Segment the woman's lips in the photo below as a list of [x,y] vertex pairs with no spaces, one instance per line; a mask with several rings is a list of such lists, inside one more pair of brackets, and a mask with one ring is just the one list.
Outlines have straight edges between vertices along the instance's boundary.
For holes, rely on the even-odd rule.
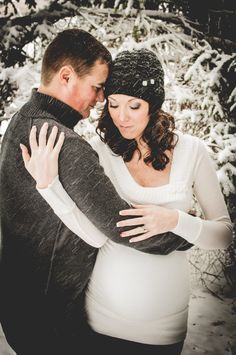
[[119,126],[123,129],[128,129],[134,127],[132,126],[125,126],[121,125]]

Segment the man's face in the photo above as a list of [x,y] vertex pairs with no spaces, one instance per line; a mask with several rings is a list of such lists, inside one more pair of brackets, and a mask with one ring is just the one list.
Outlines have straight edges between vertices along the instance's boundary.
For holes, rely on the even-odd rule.
[[87,75],[80,77],[73,71],[69,79],[66,93],[66,97],[64,101],[70,106],[81,113],[84,118],[88,117],[91,109],[95,106],[97,102],[103,102],[104,98],[103,87],[108,75],[108,68],[107,64],[101,63],[98,59]]

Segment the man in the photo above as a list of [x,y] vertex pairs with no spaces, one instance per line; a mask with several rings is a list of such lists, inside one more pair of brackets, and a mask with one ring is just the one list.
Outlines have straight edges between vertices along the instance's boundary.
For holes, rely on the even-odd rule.
[[[59,162],[60,178],[66,190],[73,198],[80,209],[103,233],[116,242],[125,244],[143,251],[156,254],[168,252],[160,249],[159,237],[143,242],[131,243],[125,238],[120,238],[116,223],[120,219],[119,210],[130,208],[128,204],[120,198],[99,164],[97,155],[86,141],[73,132],[73,128],[79,120],[88,116],[91,108],[95,106],[96,102],[104,100],[103,87],[107,78],[111,59],[110,54],[105,47],[87,32],[77,29],[60,32],[47,48],[43,59],[40,89],[33,91],[31,98],[12,119],[5,134],[2,146],[1,166],[1,183],[0,188],[1,202],[2,254],[0,273],[1,295],[1,322],[8,341],[19,355],[44,355],[77,354],[88,341],[89,331],[84,313],[83,302],[84,292],[96,259],[97,249],[86,243],[71,232],[57,217],[35,189],[34,182],[24,167],[19,147],[20,143],[27,144],[30,130],[33,125],[39,128],[47,121],[50,127],[56,125],[66,136]],[[174,249],[183,244],[183,239],[168,233],[163,237],[167,241],[174,238],[177,242]]]

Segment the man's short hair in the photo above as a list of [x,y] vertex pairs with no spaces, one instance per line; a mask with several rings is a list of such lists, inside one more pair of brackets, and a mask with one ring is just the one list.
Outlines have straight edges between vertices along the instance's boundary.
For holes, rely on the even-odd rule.
[[81,77],[89,73],[96,61],[99,60],[104,63],[110,64],[112,60],[110,52],[106,48],[106,47],[93,36],[84,30],[78,29],[69,29],[63,31],[58,34],[48,46],[45,52],[42,63],[41,80],[44,85],[48,85],[51,81],[53,77],[60,69],[63,65],[71,65],[77,74],[77,75]]

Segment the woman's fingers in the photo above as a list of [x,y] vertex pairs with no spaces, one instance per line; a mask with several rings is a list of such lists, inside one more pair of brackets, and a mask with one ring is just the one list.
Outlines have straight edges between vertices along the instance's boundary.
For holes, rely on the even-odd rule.
[[48,123],[46,121],[42,126],[40,130],[39,137],[39,146],[40,148],[44,148],[46,145],[46,139],[48,127]]
[[143,225],[145,221],[144,221],[143,217],[139,217],[141,218],[136,218],[128,219],[120,221],[118,221],[116,225],[118,226],[116,227],[124,227],[129,226],[138,225],[142,224]]
[[34,150],[38,148],[38,146],[36,136],[37,129],[36,126],[33,126],[31,129],[29,137],[29,141],[31,150],[32,153],[33,151]]
[[134,207],[135,209],[139,209],[148,208],[151,206],[149,205],[134,204],[131,204],[133,208]]
[[139,226],[141,227],[137,227],[128,231],[123,232],[119,235],[122,237],[129,237],[139,234],[148,234],[148,233],[143,226]]
[[[140,234],[140,236],[135,238],[143,238],[138,240],[143,240],[152,236],[151,232],[147,231],[145,228],[145,226],[141,226],[129,230],[129,231],[122,232],[120,235],[122,237],[132,237],[134,235]],[[132,238],[132,242],[133,240],[134,238]]]
[[59,136],[58,140],[54,148],[54,153],[55,151],[56,155],[59,155],[61,149],[64,142],[65,136],[64,132],[61,132]]
[[26,146],[22,144],[20,144],[20,147],[22,152],[22,156],[25,166],[27,166],[27,164],[30,159],[30,154],[29,156],[28,150]]
[[128,241],[131,243],[145,240],[153,236],[152,234],[148,232],[148,233],[143,234],[137,237],[132,238]]
[[42,125],[38,138],[38,143],[37,140],[37,130],[36,126],[33,126],[30,132],[29,140],[30,146],[32,152],[36,150],[38,148],[42,148],[43,150],[46,146],[48,151],[52,151],[53,149],[58,155],[64,142],[64,132],[61,132],[58,139],[57,143],[55,144],[58,132],[58,127],[54,125],[49,136],[47,141],[48,123],[46,122]]
[[47,148],[51,151],[53,149],[56,139],[58,131],[58,130],[57,126],[53,126],[53,127],[49,136],[47,143]]
[[123,216],[130,216],[128,215],[132,216],[130,215],[135,216],[141,216],[145,215],[147,211],[144,209],[134,209],[130,208],[132,209],[122,210],[118,213]]

